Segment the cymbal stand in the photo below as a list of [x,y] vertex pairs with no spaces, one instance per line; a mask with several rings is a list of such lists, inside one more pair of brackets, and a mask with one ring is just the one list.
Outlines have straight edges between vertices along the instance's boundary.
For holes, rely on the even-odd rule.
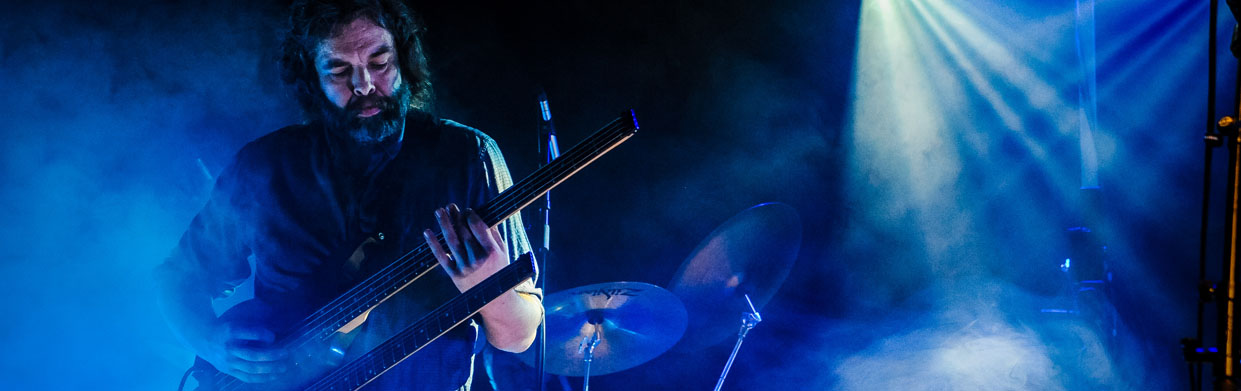
[[584,338],[579,345],[579,353],[584,353],[584,361],[586,365],[585,375],[583,382],[583,391],[589,391],[590,370],[593,359],[593,350],[600,342],[598,327],[589,338]]
[[721,374],[713,391],[720,391],[728,374],[745,337],[752,328],[762,321],[761,315],[754,306],[748,295],[746,293],[744,296],[749,307],[749,311],[742,314],[741,325],[737,341]]

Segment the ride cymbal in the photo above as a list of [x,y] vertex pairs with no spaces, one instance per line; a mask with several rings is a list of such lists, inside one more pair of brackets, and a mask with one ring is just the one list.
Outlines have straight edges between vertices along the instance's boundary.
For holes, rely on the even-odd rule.
[[737,334],[742,314],[750,310],[744,295],[748,294],[756,309],[761,309],[778,290],[787,276],[798,253],[802,235],[800,217],[794,208],[784,203],[763,203],[745,210],[725,222],[708,235],[682,264],[669,285],[671,290],[684,304],[690,316],[687,335],[677,347],[678,351],[698,350],[712,345]]

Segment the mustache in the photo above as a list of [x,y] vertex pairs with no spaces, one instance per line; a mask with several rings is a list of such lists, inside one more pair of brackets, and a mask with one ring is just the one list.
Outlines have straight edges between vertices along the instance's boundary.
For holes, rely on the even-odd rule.
[[383,96],[376,94],[360,96],[353,97],[346,105],[344,109],[349,116],[355,116],[367,107],[375,107],[379,108],[385,112],[390,112],[397,109],[399,104],[398,100],[396,96]]
[[[411,97],[411,93],[407,86],[399,86],[391,96],[376,94],[354,96],[342,107],[335,104],[324,94],[317,94],[316,105],[319,109],[312,119],[322,120],[325,126],[332,131],[350,135],[359,141],[370,142],[383,139],[390,136],[396,132],[397,126],[403,118],[407,111]],[[370,117],[359,117],[363,109],[374,107],[381,109],[380,114]]]

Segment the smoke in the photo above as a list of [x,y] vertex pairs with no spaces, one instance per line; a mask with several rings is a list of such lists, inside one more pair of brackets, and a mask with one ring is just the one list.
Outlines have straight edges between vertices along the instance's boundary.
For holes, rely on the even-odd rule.
[[[1088,389],[1169,388],[1184,382],[1175,340],[1189,334],[1192,279],[1184,264],[1196,240],[1196,180],[1200,133],[1198,129],[1201,90],[1199,30],[1189,21],[1206,19],[1203,5],[1187,2],[1098,3],[1100,183],[1107,195],[1102,210],[1116,283],[1107,309],[1116,309],[1117,338],[1094,316],[1053,315],[1041,310],[1072,308],[1071,285],[1058,267],[1069,244],[1064,229],[1079,223],[1075,56],[1071,2],[969,3],[868,1],[842,4],[809,1],[712,3],[499,5],[496,13],[481,16],[476,6],[422,5],[441,114],[485,130],[500,142],[517,178],[534,169],[532,86],[542,83],[551,96],[563,149],[626,107],[637,108],[643,131],[556,190],[550,292],[607,280],[664,283],[699,240],[731,215],[759,202],[780,201],[798,208],[805,226],[800,259],[741,349],[725,389]],[[282,6],[223,2],[22,5],[0,27],[0,80],[14,91],[1,97],[0,276],[1,311],[18,315],[0,324],[0,389],[170,389],[193,356],[174,339],[154,307],[149,272],[171,248],[211,187],[208,175],[220,170],[243,143],[296,120],[296,108],[279,83],[273,57]],[[704,388],[713,385],[733,342],[688,355],[669,354],[637,368],[591,380],[601,388]]]
[[983,281],[969,294],[940,290],[921,293],[938,301],[924,312],[897,311],[879,322],[899,331],[881,338],[855,354],[839,362],[834,371],[839,378],[838,389],[880,389],[897,387],[919,390],[950,389],[985,389],[1008,390],[1030,389],[1049,390],[1110,388],[1120,389],[1133,387],[1116,374],[1105,347],[1105,338],[1095,325],[1071,316],[1054,318],[1034,310],[1048,298],[1031,296],[1012,286]]
[[[1195,117],[1186,104],[1170,110],[1161,99],[1119,93],[1125,82],[1108,76],[1121,63],[1112,59],[1122,51],[1148,60],[1139,66],[1181,81],[1182,89],[1195,74],[1186,57],[1201,58],[1199,53],[1148,58],[1144,53],[1188,51],[1184,46],[1164,41],[1149,43],[1142,36],[1163,27],[1178,32],[1185,26],[1177,23],[1127,32],[1133,20],[1193,17],[1194,13],[1176,13],[1185,3],[1104,7],[1097,9],[1101,111],[1102,203],[1094,203],[1080,191],[1076,86],[1084,80],[1076,62],[1073,4],[906,2],[864,1],[861,13],[851,113],[848,201],[854,206],[840,256],[852,260],[846,282],[854,292],[866,292],[852,300],[853,314],[834,321],[828,336],[866,340],[859,349],[828,362],[837,377],[822,380],[841,389],[1127,389],[1183,384],[1175,340],[1193,324],[1188,308],[1174,304],[1190,292],[1187,270],[1160,261],[1186,253],[1193,214],[1172,211],[1193,205],[1182,201],[1155,208],[1148,200],[1194,194],[1193,186],[1169,186],[1163,175],[1183,169],[1190,150],[1181,145],[1120,142],[1115,137],[1153,134],[1154,128],[1122,120],[1150,104],[1161,106],[1164,121],[1191,123]],[[1088,224],[1108,247],[1109,291],[1078,290],[1075,275],[1056,270],[1072,250],[1067,228]],[[883,330],[839,335],[855,321]],[[1175,81],[1146,84],[1146,91],[1168,92]],[[1167,226],[1135,224],[1154,214]],[[1155,249],[1142,239],[1155,237],[1167,247]]]
[[150,271],[167,254],[212,183],[203,170],[219,170],[242,142],[291,119],[290,110],[278,104],[279,83],[258,49],[272,38],[270,18],[259,8],[242,8],[210,1],[192,6],[167,4],[39,3],[10,9],[0,47],[0,64],[5,84],[13,89],[0,104],[5,123],[0,155],[4,228],[0,228],[0,272],[7,278],[1,310],[14,315],[0,329],[8,353],[0,361],[0,387],[12,389],[74,389],[97,388],[164,389],[174,387],[181,371],[190,364],[193,355],[174,341],[154,305]]

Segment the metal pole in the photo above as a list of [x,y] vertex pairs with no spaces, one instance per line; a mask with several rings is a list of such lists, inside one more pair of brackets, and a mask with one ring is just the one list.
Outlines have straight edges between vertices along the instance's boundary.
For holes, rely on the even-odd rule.
[[[544,166],[559,157],[560,153],[547,97],[541,86],[538,91],[538,98],[540,114],[539,134],[540,138],[539,147],[545,157]],[[543,204],[539,209],[542,226],[542,244],[539,250],[539,271],[541,275],[538,286],[545,295],[547,291],[547,271],[546,262],[550,253],[550,222],[551,194],[549,190],[545,195]],[[545,377],[546,335],[546,311],[543,311],[542,318],[538,332],[539,343],[536,362],[538,376],[539,390],[546,391]]]
[[584,352],[584,361],[586,365],[583,383],[583,391],[589,391],[589,384],[591,367],[593,359],[593,349],[600,343],[599,332],[599,326],[595,325],[595,330],[589,338],[583,339],[579,346],[579,352]]
[[747,293],[744,297],[749,307],[749,311],[742,314],[741,327],[739,332],[738,339],[716,384],[714,391],[720,391],[742,344],[744,339],[750,330],[763,320],[761,316],[755,308]]

